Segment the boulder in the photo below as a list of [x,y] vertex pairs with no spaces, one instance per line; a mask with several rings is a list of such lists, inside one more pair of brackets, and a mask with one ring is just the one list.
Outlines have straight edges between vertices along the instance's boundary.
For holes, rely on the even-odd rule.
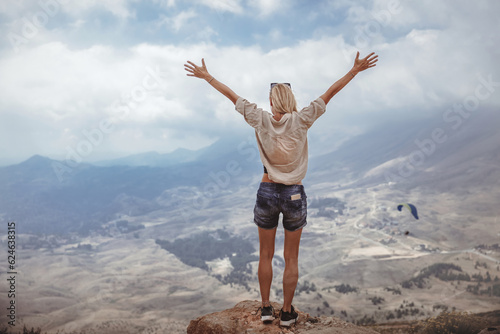
[[275,310],[276,319],[271,323],[265,324],[260,321],[260,311],[257,311],[261,304],[261,301],[247,301],[240,302],[230,309],[205,315],[191,321],[187,329],[187,334],[251,334],[264,333],[273,334],[273,333],[286,334],[290,333],[303,334],[379,334],[372,330],[354,325],[334,317],[325,317],[327,316],[313,317],[295,308],[299,315],[297,323],[288,328],[279,326],[279,311],[283,305],[273,302],[271,303]]

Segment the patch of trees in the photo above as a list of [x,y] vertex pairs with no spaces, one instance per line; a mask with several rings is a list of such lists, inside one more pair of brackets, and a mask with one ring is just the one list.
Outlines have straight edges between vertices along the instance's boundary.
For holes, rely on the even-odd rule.
[[495,284],[494,286],[493,284],[491,291],[492,291],[492,295],[498,297],[500,297],[500,284]]
[[492,297],[500,297],[500,284],[491,285],[482,289],[483,285],[482,282],[477,282],[477,284],[475,285],[469,285],[467,286],[466,291],[476,295],[486,295]]
[[385,287],[385,290],[393,293],[393,295],[401,295],[401,290],[397,288],[395,288]]
[[[500,278],[496,275],[493,279],[488,270],[484,276],[480,273],[470,275],[467,273],[463,273],[460,267],[452,264],[442,263],[437,263],[424,269],[415,277],[402,283],[402,288],[411,288],[414,286],[420,288],[424,288],[426,284],[426,279],[433,276],[443,281],[457,281],[458,284],[460,281],[475,282],[477,284],[470,284],[466,286],[466,291],[476,295],[486,295],[492,297],[500,297],[500,284],[490,284],[500,282]],[[482,263],[476,263],[476,267],[483,267],[487,268],[487,265]]]
[[335,290],[340,293],[347,294],[351,292],[358,292],[359,289],[357,287],[353,287],[348,284],[343,284],[342,282],[342,284],[334,286]]
[[448,306],[443,304],[437,304],[433,305],[433,311],[439,310],[443,310],[443,312],[446,312],[448,310]]
[[342,210],[338,210],[338,212],[328,208],[320,208],[316,214],[314,215],[317,217],[323,217],[333,219],[337,218],[339,215],[343,215],[343,211]]
[[15,334],[19,333],[26,334],[41,334],[42,332],[40,328],[35,329],[35,328],[28,329],[25,325],[22,330],[22,332],[16,332],[16,333],[9,331],[10,330],[6,327],[0,327],[0,334]]
[[318,197],[312,199],[309,204],[308,203],[309,208],[314,208],[331,207],[344,210],[346,207],[344,202],[337,198],[325,197]]
[[233,286],[233,284],[237,284],[242,286],[246,288],[247,291],[250,291],[251,289],[248,283],[252,277],[247,274],[247,273],[234,270],[233,271],[226,275],[222,277],[221,275],[215,275],[216,278],[224,284],[227,285]]
[[500,245],[497,243],[492,245],[488,245],[482,244],[477,246],[476,249],[480,250],[487,250],[500,251]]
[[250,289],[247,283],[251,278],[252,271],[249,263],[258,260],[258,256],[252,255],[255,251],[253,246],[249,241],[237,236],[233,236],[223,230],[220,229],[215,232],[204,232],[189,238],[177,239],[172,242],[165,240],[156,239],[156,243],[171,253],[175,255],[185,264],[203,269],[209,271],[207,261],[228,257],[234,269],[231,273],[223,277],[219,274],[214,276],[225,284],[240,284]]
[[386,300],[384,298],[375,296],[376,297],[371,297],[367,299],[369,300],[374,304],[372,305],[377,305],[382,303]]
[[419,315],[421,311],[417,308],[412,308],[414,309],[397,309],[392,312],[389,312],[386,317],[386,320],[400,319],[409,316],[414,316]]
[[296,287],[295,294],[296,296],[300,295],[300,293],[304,292],[307,294],[309,294],[311,292],[316,292],[317,290],[317,289],[314,283],[310,283],[309,281],[305,280],[302,284],[300,281],[298,282]]
[[309,208],[315,208],[319,209],[315,216],[321,217],[325,217],[333,219],[340,215],[343,215],[346,208],[346,204],[337,198],[323,197],[319,197],[317,198],[313,198],[308,204]]
[[376,322],[373,315],[370,317],[367,316],[369,315],[364,315],[364,317],[358,320],[356,320],[355,324],[359,326],[370,325],[375,325],[376,323]]
[[424,288],[426,283],[425,280],[433,276],[443,281],[471,281],[470,275],[462,272],[462,268],[456,265],[448,263],[437,263],[423,269],[417,276],[409,280],[403,282],[402,285],[403,288],[411,288],[415,286],[419,288]]
[[398,309],[394,309],[393,311],[389,311],[386,316],[386,320],[401,319],[410,316],[415,316],[420,314],[424,312],[420,310],[420,309],[416,307],[414,303],[405,300],[400,306]]

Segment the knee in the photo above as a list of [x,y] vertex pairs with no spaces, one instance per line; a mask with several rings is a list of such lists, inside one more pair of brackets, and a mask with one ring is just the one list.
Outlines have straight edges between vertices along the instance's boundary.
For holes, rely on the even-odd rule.
[[260,252],[260,259],[266,261],[272,261],[274,254],[274,249],[261,249]]
[[289,265],[297,265],[298,263],[298,254],[294,252],[284,252],[284,259],[286,264]]

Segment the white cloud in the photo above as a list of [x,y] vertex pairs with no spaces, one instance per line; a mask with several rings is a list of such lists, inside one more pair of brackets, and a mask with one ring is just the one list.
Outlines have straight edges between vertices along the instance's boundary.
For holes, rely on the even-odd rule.
[[71,26],[75,29],[80,29],[86,22],[87,21],[80,19],[78,19],[72,23]]
[[85,1],[63,1],[61,6],[64,11],[74,16],[80,16],[82,11],[87,11],[91,9],[97,8],[101,8],[112,13],[114,15],[122,19],[127,19],[136,15],[129,9],[127,0],[87,0]]
[[156,25],[160,27],[164,25],[171,28],[176,32],[180,30],[187,24],[189,20],[194,18],[197,17],[197,13],[193,10],[189,10],[187,11],[183,11],[176,15],[172,17],[170,17],[163,15],[162,16]]
[[261,16],[267,16],[274,13],[278,12],[285,13],[288,7],[287,5],[289,2],[288,3],[284,1],[280,0],[249,0],[249,3],[248,1],[249,6],[257,9],[259,13],[258,15]]
[[[159,44],[143,43],[130,48],[110,45],[94,45],[87,47],[71,47],[61,42],[49,40],[52,36],[41,32],[38,42],[29,44],[17,54],[7,50],[0,57],[0,127],[0,149],[5,155],[26,157],[31,154],[62,155],[69,145],[75,145],[84,138],[82,131],[95,128],[104,117],[112,116],[115,120],[115,129],[95,152],[96,157],[103,152],[171,151],[179,146],[191,148],[212,141],[223,131],[251,131],[229,101],[201,80],[186,76],[183,65],[187,59],[198,63],[204,56],[210,73],[244,97],[268,109],[268,83],[278,81],[291,82],[300,107],[317,97],[351,68],[356,49],[360,49],[362,56],[373,50],[381,56],[376,68],[360,74],[329,104],[328,111],[314,127],[316,136],[331,133],[333,129],[397,116],[416,117],[429,112],[439,113],[474,92],[478,82],[478,75],[492,75],[493,81],[500,82],[500,70],[496,64],[495,53],[487,50],[498,51],[499,37],[490,31],[495,20],[477,21],[479,16],[471,6],[453,10],[456,17],[443,22],[441,26],[417,27],[405,26],[405,33],[399,32],[399,37],[388,39],[383,28],[362,48],[354,43],[344,43],[344,29],[334,35],[305,39],[281,48],[265,51],[258,45],[221,45],[203,42],[195,44]],[[180,29],[195,16],[194,9],[187,8],[174,19],[164,22],[174,29]],[[406,3],[397,17],[421,17],[424,6]],[[211,2],[213,9],[236,12],[242,9],[239,1]],[[147,89],[143,96],[144,86],[153,86],[147,68],[161,70],[162,86],[157,89]],[[370,7],[364,12],[365,18],[354,23],[360,26],[372,19],[371,12],[380,8],[381,1],[378,6]],[[500,98],[497,94],[483,102],[500,106]],[[125,1],[107,1],[108,5],[127,8]],[[280,25],[269,34],[280,39]],[[210,26],[209,37],[221,33]],[[472,25],[477,28],[472,34],[466,31]],[[120,110],[120,103],[129,109],[126,113]],[[14,150],[5,143],[17,142]]]
[[168,8],[175,7],[176,5],[176,0],[153,0],[153,2],[158,4],[162,7],[164,8]]
[[30,19],[37,14],[44,13],[50,17],[53,17],[61,12],[67,13],[73,16],[80,16],[85,12],[96,8],[105,10],[120,18],[126,19],[134,16],[134,13],[129,10],[127,0],[94,0],[78,1],[56,0],[35,1],[29,0],[18,0],[14,1],[2,1],[0,4],[0,12],[10,16],[19,18],[24,16]]
[[243,8],[240,3],[242,1],[238,0],[197,0],[199,3],[209,7],[217,11],[225,12],[229,12],[237,14],[239,14],[243,12]]

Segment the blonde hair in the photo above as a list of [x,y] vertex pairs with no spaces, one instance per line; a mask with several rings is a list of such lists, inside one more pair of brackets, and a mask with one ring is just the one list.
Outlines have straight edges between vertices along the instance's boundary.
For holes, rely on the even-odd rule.
[[279,83],[272,88],[270,93],[270,97],[272,102],[272,108],[277,112],[282,114],[289,113],[294,112],[292,111],[297,111],[297,107],[295,98],[291,88],[287,85]]

